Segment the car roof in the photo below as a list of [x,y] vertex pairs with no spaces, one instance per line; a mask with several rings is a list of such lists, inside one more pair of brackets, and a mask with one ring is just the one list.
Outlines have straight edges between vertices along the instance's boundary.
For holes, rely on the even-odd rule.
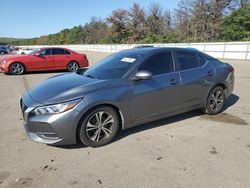
[[172,47],[144,47],[146,48],[141,47],[139,48],[134,48],[126,50],[128,52],[143,53],[153,53],[157,52],[172,51],[180,51],[193,52],[197,52],[198,50],[194,48],[188,48]]
[[62,47],[45,47],[41,48],[37,48],[41,50],[50,49],[54,49],[54,48],[58,49],[62,49],[66,50],[71,51],[70,49]]

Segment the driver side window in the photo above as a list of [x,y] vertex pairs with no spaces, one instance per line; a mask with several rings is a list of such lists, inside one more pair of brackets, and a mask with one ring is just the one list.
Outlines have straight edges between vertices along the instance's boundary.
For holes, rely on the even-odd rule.
[[158,75],[160,75],[172,72],[174,71],[173,62],[171,52],[166,52],[162,53],[159,53],[154,55],[148,59],[148,60],[138,67],[138,71],[145,70],[151,72],[153,76]]
[[40,50],[40,55],[44,56],[45,55],[51,55],[51,49],[46,49],[41,51]]

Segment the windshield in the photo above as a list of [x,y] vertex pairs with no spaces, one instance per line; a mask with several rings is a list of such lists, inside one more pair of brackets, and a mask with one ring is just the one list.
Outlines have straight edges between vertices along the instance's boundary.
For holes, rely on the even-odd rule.
[[97,64],[86,71],[85,71],[83,75],[88,77],[100,79],[113,79],[120,78],[137,62],[147,54],[143,53],[123,51],[112,55],[102,60]]

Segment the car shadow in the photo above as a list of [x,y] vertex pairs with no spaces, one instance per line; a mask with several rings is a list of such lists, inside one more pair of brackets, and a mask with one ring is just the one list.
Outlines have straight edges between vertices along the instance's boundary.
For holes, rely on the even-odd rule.
[[[144,124],[139,125],[120,132],[119,133],[113,141],[114,142],[119,141],[119,140],[131,135],[139,132],[156,128],[163,126],[169,126],[173,123],[181,121],[198,116],[201,116],[205,114],[200,110],[198,109],[196,110],[195,110],[183,113],[169,117],[165,118],[159,120]],[[222,112],[224,111],[235,104],[236,104],[240,97],[234,94],[231,94],[227,99],[226,101]],[[78,143],[74,145],[57,146],[53,146],[55,147],[63,149],[80,149],[88,147],[80,143]]]
[[225,102],[222,112],[223,112],[228,108],[232,106],[237,103],[240,98],[240,97],[234,94],[230,94],[232,95],[228,96],[227,100]]
[[29,75],[34,74],[34,75],[39,74],[48,74],[52,73],[50,74],[57,73],[71,73],[66,70],[50,70],[48,71],[39,71],[29,72],[25,73],[25,75]]

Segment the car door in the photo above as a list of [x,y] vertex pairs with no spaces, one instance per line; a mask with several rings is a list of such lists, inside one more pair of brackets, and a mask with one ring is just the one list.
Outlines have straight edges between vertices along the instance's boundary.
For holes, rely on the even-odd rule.
[[66,69],[67,67],[68,62],[69,64],[71,54],[69,54],[71,53],[61,48],[54,48],[53,51],[54,61],[54,65],[55,69]]
[[207,93],[207,86],[212,84],[213,81],[215,76],[215,71],[209,64],[205,63],[203,63],[199,60],[196,52],[186,51],[176,51],[175,54],[176,63],[176,67],[177,71],[179,71],[182,82],[182,87],[180,94],[179,105],[181,109],[189,108],[192,107],[199,106],[202,102]]
[[171,52],[162,52],[164,53],[159,53],[152,56],[138,67],[137,71],[145,70],[151,72],[153,76],[150,80],[144,80],[138,81],[133,83],[132,88],[132,95],[129,101],[129,106],[131,117],[131,122],[141,121],[153,118],[157,116],[166,114],[172,112],[176,110],[176,106],[177,101],[180,82],[180,78],[178,73],[174,72],[174,65]]
[[53,60],[52,49],[44,49],[38,52],[40,56],[36,55],[33,55],[32,58],[32,70],[49,70],[53,69]]

